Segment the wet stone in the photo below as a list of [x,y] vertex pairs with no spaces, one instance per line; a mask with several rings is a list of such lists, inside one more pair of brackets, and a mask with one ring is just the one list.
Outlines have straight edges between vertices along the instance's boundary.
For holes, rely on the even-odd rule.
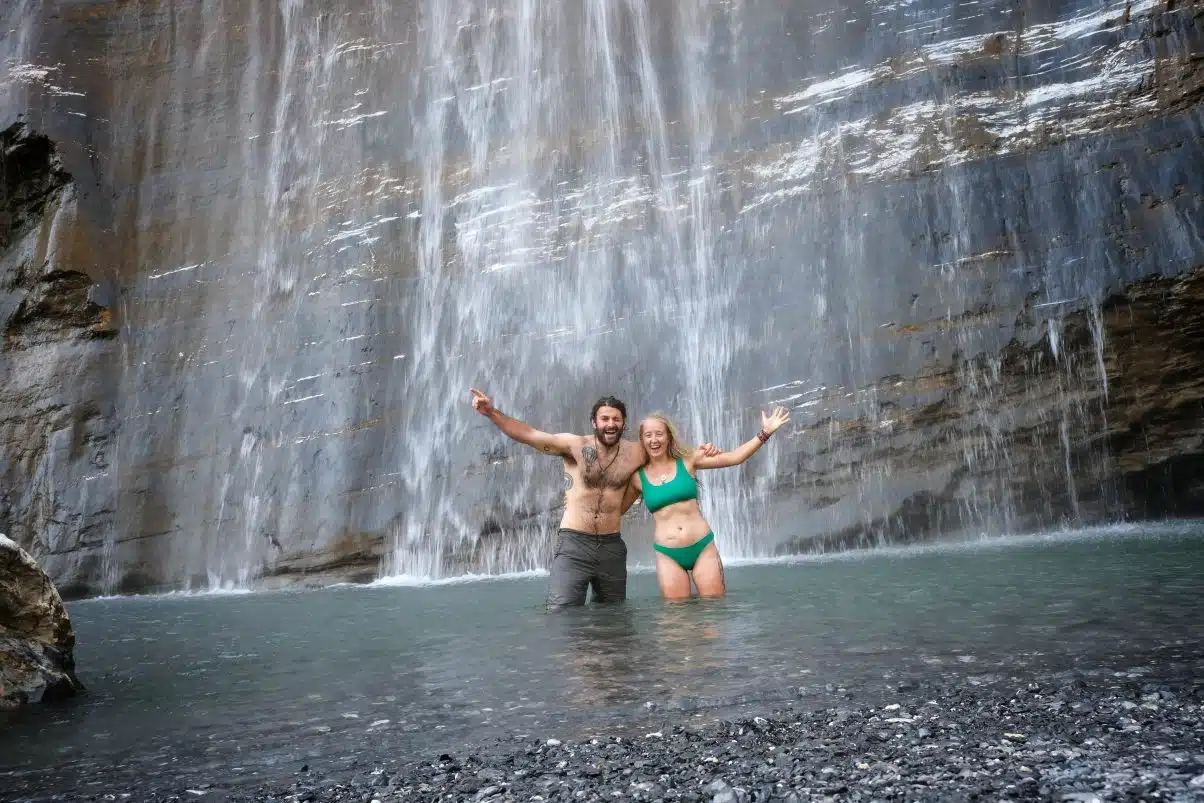
[[[594,733],[580,740],[565,732],[559,745],[476,744],[458,760],[443,756],[398,756],[375,763],[377,770],[344,778],[318,765],[295,777],[298,783],[229,794],[230,803],[277,801],[324,803],[421,800],[671,800],[728,803],[768,800],[1038,799],[1055,801],[1198,799],[1204,786],[1204,735],[1198,727],[1202,707],[1195,701],[1126,711],[1129,692],[1104,680],[1087,678],[1081,686],[1057,691],[1069,705],[1059,711],[1051,710],[1048,697],[1025,689],[951,685],[939,692],[926,688],[919,697],[890,692],[892,699],[867,705],[750,712],[748,716],[683,727],[670,721],[660,725],[660,738],[650,739]],[[903,739],[881,726],[886,719],[907,716],[926,723]],[[1141,693],[1194,701],[1190,680]],[[1142,730],[1120,730],[1120,717],[1139,717]],[[182,789],[173,796],[138,798],[161,802],[191,799]],[[1091,702],[1086,715],[1072,713],[1075,703]]]

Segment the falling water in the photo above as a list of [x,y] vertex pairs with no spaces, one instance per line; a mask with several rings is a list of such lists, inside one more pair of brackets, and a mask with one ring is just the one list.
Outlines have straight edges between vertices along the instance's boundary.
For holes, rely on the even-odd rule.
[[[118,453],[124,469],[119,531],[161,533],[190,584],[242,586],[299,540],[320,547],[391,521],[385,559],[390,572],[428,576],[461,570],[502,571],[543,565],[548,525],[557,515],[557,467],[503,443],[467,410],[467,386],[484,385],[503,408],[545,428],[587,431],[585,409],[605,392],[627,397],[634,416],[662,407],[682,417],[691,436],[733,445],[756,430],[754,411],[737,412],[723,386],[741,334],[729,308],[738,271],[718,249],[717,179],[711,161],[718,123],[711,115],[714,20],[703,4],[688,4],[669,17],[651,15],[649,4],[595,2],[573,10],[525,1],[500,9],[473,3],[430,2],[413,11],[381,3],[365,12],[330,13],[301,1],[239,5],[210,0],[189,9],[132,6],[122,25],[157,61],[188,66],[133,76],[114,146],[125,153],[136,192],[123,198],[136,263],[149,266],[124,311],[126,413]],[[735,475],[708,485],[710,513],[746,553],[756,543],[733,525],[741,487]],[[203,314],[168,329],[163,314],[184,304],[198,304]],[[195,207],[214,184],[227,200],[217,207]],[[482,489],[483,470],[498,475]],[[201,462],[181,472],[178,460]]]
[[[872,523],[912,494],[953,485],[962,528],[1008,529],[1017,518],[1008,487],[1016,428],[1027,423],[997,355],[1016,336],[1028,345],[1047,336],[1056,360],[1061,318],[1135,273],[1065,210],[1055,179],[1081,183],[1082,220],[1106,217],[1113,190],[1070,150],[1042,151],[1041,132],[1084,138],[1153,73],[1153,56],[1119,15],[1150,13],[1155,4],[1067,1],[1022,23],[1009,4],[987,3],[970,15],[938,3],[598,0],[577,3],[365,0],[335,9],[314,0],[141,2],[116,10],[110,46],[120,70],[111,146],[124,279],[117,544],[123,567],[149,566],[177,585],[243,586],[272,571],[306,572],[358,560],[368,571],[421,577],[542,567],[562,503],[559,463],[509,441],[469,409],[467,387],[483,387],[502,410],[545,430],[589,433],[588,407],[605,393],[626,399],[634,424],[657,408],[679,420],[688,438],[733,447],[755,434],[761,408],[790,405],[795,422],[745,467],[703,476],[705,511],[731,558],[770,554],[788,538]],[[1042,416],[1064,416],[1068,442],[1095,420],[1076,390],[1101,379],[1103,328],[1093,317],[1098,360],[1062,363],[1064,396],[1056,406],[1031,391]],[[935,401],[934,366],[952,366],[969,414],[933,444],[907,431],[909,410]],[[638,511],[624,525],[636,560],[648,560],[649,518]],[[1059,239],[1033,236],[1033,220],[1064,230]],[[1014,58],[984,58],[990,48],[1014,48]]]
[[[333,184],[358,177],[362,148],[329,137],[355,124],[354,94],[360,77],[335,74],[353,34],[300,0],[243,4],[209,0],[188,9],[172,9],[166,21],[145,7],[132,7],[126,22],[135,37],[189,67],[151,76],[151,94],[164,100],[146,116],[131,108],[142,99],[129,95],[128,123],[115,131],[119,149],[132,145],[137,194],[127,199],[138,264],[156,266],[143,277],[141,298],[123,314],[135,353],[126,366],[124,398],[132,404],[118,449],[126,466],[171,465],[179,456],[205,457],[201,467],[182,476],[126,471],[120,529],[178,532],[171,560],[186,570],[185,583],[209,587],[245,587],[297,532],[318,539],[325,524],[315,510],[336,498],[324,473],[296,461],[305,444],[337,432],[356,404],[324,392],[323,378],[365,368],[348,327],[362,326],[363,305],[371,303],[371,252],[347,259],[342,243],[371,244],[370,223],[349,227],[360,201]],[[205,313],[179,327],[165,328],[164,311],[192,302],[200,304]],[[229,199],[224,207],[198,211],[192,203],[216,184]],[[176,169],[176,191],[166,198],[154,176]],[[318,296],[334,296],[333,310],[313,308]],[[175,382],[167,394],[157,386],[166,370]],[[177,233],[170,239],[153,236],[166,227]],[[303,404],[316,409],[309,416],[297,415]],[[175,51],[195,47],[184,60]]]
[[[467,438],[496,443],[499,437],[466,412],[467,387],[483,386],[504,410],[540,427],[588,433],[588,398],[613,393],[629,398],[633,425],[654,403],[682,415],[689,433],[730,444],[757,423],[736,417],[723,384],[739,337],[728,309],[736,266],[719,263],[714,208],[718,194],[713,164],[712,14],[703,3],[683,3],[667,18],[652,19],[648,2],[591,2],[576,10],[535,2],[516,2],[505,11],[473,2],[431,1],[422,6],[423,55],[415,143],[422,186],[411,354],[407,354],[404,477],[407,500],[396,530],[391,572],[427,576],[447,572],[446,559],[468,548],[487,569],[522,569],[542,565],[557,485],[531,455],[503,443],[496,459],[484,454],[480,470],[501,474],[487,502],[500,508],[499,518],[517,519],[533,494],[549,512],[527,531],[496,539],[496,546],[477,538],[482,526],[455,491],[462,482],[450,445]],[[711,515],[745,549],[752,541],[733,524],[737,484],[731,479],[711,484]],[[668,78],[680,97],[672,110],[664,102]],[[666,44],[651,28],[655,23],[672,37]],[[653,372],[652,365],[665,365],[670,375]],[[514,463],[517,470],[489,466]]]
[[48,71],[30,63],[33,46],[33,37],[37,21],[33,12],[33,0],[17,0],[0,13],[0,67],[4,71],[0,83],[0,110],[21,109],[26,106],[27,88],[29,84],[36,83],[45,78]]

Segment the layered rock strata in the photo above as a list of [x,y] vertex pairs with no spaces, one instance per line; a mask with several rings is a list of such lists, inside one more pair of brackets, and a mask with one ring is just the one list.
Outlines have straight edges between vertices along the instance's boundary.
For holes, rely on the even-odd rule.
[[[932,533],[967,534],[981,523],[978,506],[1003,512],[999,530],[1029,531],[1061,523],[1070,526],[1114,520],[1204,515],[1204,270],[1203,266],[1171,278],[1150,276],[1109,297],[1095,310],[1068,314],[1058,334],[1038,333],[1032,346],[1015,339],[997,356],[978,356],[917,377],[886,379],[873,389],[881,414],[875,419],[823,420],[804,431],[789,482],[778,489],[782,504],[821,508],[847,496],[864,471],[939,477],[943,483],[906,497],[893,511],[833,533],[793,539],[779,546],[779,553],[820,551],[928,540]],[[926,394],[938,395],[933,402],[908,406],[900,402]],[[1033,322],[1027,314],[1016,323],[1022,335]]]

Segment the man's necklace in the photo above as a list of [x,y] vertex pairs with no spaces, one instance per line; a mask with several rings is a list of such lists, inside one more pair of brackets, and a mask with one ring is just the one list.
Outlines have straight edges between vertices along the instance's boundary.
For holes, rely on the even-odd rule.
[[[621,443],[616,445],[616,451],[610,462],[603,468],[599,462],[599,471],[598,486],[599,490],[597,503],[594,516],[595,520],[599,519],[604,500],[606,487],[605,482],[607,472],[617,459],[621,452]],[[595,436],[596,449],[600,449],[600,443]]]
[[[617,460],[621,452],[621,443],[616,446],[616,451],[610,462],[604,467],[601,466],[601,462],[599,460],[599,477],[600,481],[605,479],[607,471],[610,469]],[[600,448],[600,444],[595,437],[595,443],[599,445],[595,448]]]

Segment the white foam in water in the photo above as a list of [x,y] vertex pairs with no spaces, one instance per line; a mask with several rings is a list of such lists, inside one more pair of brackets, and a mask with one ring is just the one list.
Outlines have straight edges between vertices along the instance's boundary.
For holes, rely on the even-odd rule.
[[[725,567],[784,566],[873,560],[885,558],[907,558],[930,554],[991,551],[1108,539],[1204,536],[1204,520],[1183,519],[1135,523],[1118,523],[1078,529],[1067,529],[1021,534],[985,535],[959,541],[941,541],[903,546],[888,546],[823,553],[794,554],[770,557],[723,557]],[[339,583],[324,588],[425,588],[487,582],[546,578],[550,574],[545,568],[497,574],[471,573],[452,577],[436,578],[407,575],[384,577],[367,584]],[[286,589],[271,590],[226,589],[166,592],[162,594],[114,595],[91,598],[86,602],[104,602],[137,600],[156,601],[175,599],[209,598],[317,590],[321,589]],[[628,566],[628,575],[655,574],[655,564],[633,563]]]
[[158,600],[171,599],[241,596],[267,592],[248,588],[213,588],[215,589],[181,590],[147,594],[119,594],[105,595],[89,598],[89,601]]
[[547,577],[549,573],[546,569],[533,569],[533,570],[496,574],[478,574],[472,573],[450,577],[435,578],[404,575],[386,576],[362,586],[368,588],[391,587],[420,587],[453,585],[478,582],[536,578]]
[[838,562],[858,560],[870,560],[881,557],[907,557],[936,553],[994,551],[1038,545],[1047,545],[1118,538],[1204,535],[1204,520],[1169,520],[1164,521],[1133,523],[1119,523],[1076,529],[1053,530],[1036,533],[992,535],[983,534],[975,538],[957,541],[940,541],[916,545],[879,547],[823,553],[785,555],[765,558],[724,558],[725,567]]

